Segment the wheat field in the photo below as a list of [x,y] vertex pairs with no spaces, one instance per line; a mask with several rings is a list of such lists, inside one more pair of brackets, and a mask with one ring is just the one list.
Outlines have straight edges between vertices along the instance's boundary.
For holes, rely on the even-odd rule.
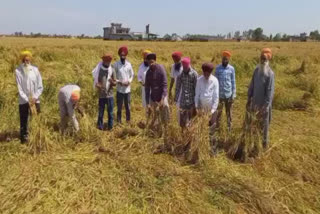
[[[209,214],[315,214],[320,213],[320,75],[320,43],[277,43],[195,42],[137,42],[65,39],[0,38],[0,213],[141,213],[185,214],[190,213]],[[271,47],[274,56],[271,65],[276,75],[276,85],[270,136],[271,148],[254,159],[242,163],[229,159],[223,149],[214,159],[208,155],[208,143],[207,122],[204,117],[196,121],[190,135],[200,149],[200,158],[198,163],[194,165],[187,164],[181,157],[167,154],[153,155],[154,148],[164,140],[158,137],[152,137],[147,130],[139,128],[138,124],[145,119],[145,112],[141,105],[141,89],[136,78],[138,67],[142,60],[141,51],[148,48],[157,54],[159,64],[163,64],[169,73],[172,62],[171,53],[178,50],[191,57],[193,67],[200,73],[201,63],[211,61],[216,65],[221,62],[220,52],[226,49],[233,53],[230,63],[236,68],[237,96],[233,109],[234,130],[231,137],[223,129],[220,134],[220,138],[233,139],[240,135],[244,117],[247,88],[262,47]],[[132,87],[132,124],[115,125],[115,130],[102,132],[96,129],[96,123],[98,107],[98,97],[92,86],[91,71],[99,61],[102,52],[113,52],[117,60],[117,48],[122,45],[128,45],[129,51],[128,60],[132,63],[135,73],[135,78]],[[14,69],[19,63],[19,52],[26,49],[33,52],[33,64],[38,66],[43,78],[44,90],[41,100],[42,113],[32,118],[30,125],[30,144],[21,146],[19,139],[18,95],[15,82]],[[81,105],[86,114],[79,118],[81,132],[75,135],[61,135],[58,130],[59,116],[57,97],[59,88],[68,83],[78,84],[82,90]],[[177,142],[186,140],[185,136],[181,136],[175,115],[176,108],[172,105],[168,136],[170,141]]]

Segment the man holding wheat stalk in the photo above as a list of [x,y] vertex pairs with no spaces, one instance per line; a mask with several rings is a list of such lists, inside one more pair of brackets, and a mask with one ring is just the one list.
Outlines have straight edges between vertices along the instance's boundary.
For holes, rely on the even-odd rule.
[[15,72],[16,76],[16,81],[18,89],[19,95],[19,103],[20,125],[20,139],[22,144],[27,143],[28,141],[28,122],[30,114],[35,114],[40,113],[40,97],[43,91],[42,78],[38,69],[36,66],[31,65],[32,53],[29,51],[24,51],[20,53],[22,62]]

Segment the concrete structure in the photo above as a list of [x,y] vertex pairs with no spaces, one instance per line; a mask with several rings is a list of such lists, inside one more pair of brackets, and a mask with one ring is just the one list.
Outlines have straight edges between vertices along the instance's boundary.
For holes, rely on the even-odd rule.
[[103,35],[104,40],[152,40],[157,39],[158,35],[156,34],[150,33],[150,27],[149,23],[146,27],[146,31],[144,32],[130,32],[130,28],[126,28],[122,27],[122,24],[118,23],[111,23],[111,25],[112,26],[103,28],[104,32],[104,37]]
[[104,37],[102,37],[106,40],[132,40],[133,38],[132,34],[130,32],[130,28],[126,28],[122,27],[122,24],[118,23],[111,23],[111,25],[112,26],[103,28],[104,30]]

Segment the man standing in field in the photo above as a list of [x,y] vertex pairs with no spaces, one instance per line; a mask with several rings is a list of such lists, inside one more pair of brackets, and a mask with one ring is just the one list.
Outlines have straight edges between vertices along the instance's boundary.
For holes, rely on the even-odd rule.
[[220,123],[223,107],[224,105],[226,110],[227,120],[228,130],[231,131],[232,121],[232,107],[234,100],[236,97],[236,86],[235,71],[234,67],[229,64],[229,61],[231,56],[231,52],[227,51],[223,51],[222,54],[222,64],[217,66],[216,70],[215,75],[219,82],[219,102],[217,120],[217,125],[218,129],[220,127]]
[[73,127],[76,132],[79,131],[79,124],[76,118],[75,111],[76,107],[77,108],[80,97],[80,87],[76,85],[66,85],[60,89],[58,96],[58,100],[60,112],[60,126],[62,132],[65,132],[69,119],[71,119]]
[[174,63],[171,68],[171,75],[170,73],[171,78],[169,92],[169,99],[173,98],[172,97],[172,89],[176,81],[178,76],[181,74],[183,69],[181,61],[182,55],[182,53],[178,51],[172,53],[172,58],[174,62]]
[[219,84],[217,79],[212,74],[214,68],[213,64],[209,63],[205,63],[202,65],[203,75],[198,78],[196,87],[195,104],[196,109],[198,114],[203,114],[201,113],[209,114],[210,116],[209,122],[210,144],[212,154],[216,153],[217,146],[217,142],[214,137],[216,127],[217,109],[219,102]]
[[147,55],[151,53],[151,51],[149,50],[144,50],[142,54],[144,60],[139,67],[138,74],[137,79],[138,77],[138,81],[141,85],[142,89],[142,104],[145,109],[147,108],[146,104],[145,89],[146,74],[149,69],[149,64],[147,59]]
[[[22,51],[21,56],[22,64],[17,68],[15,72],[16,76],[16,82],[18,87],[19,97],[19,104],[20,126],[20,139],[22,144],[27,143],[28,141],[28,120],[31,112],[36,113],[40,113],[40,97],[43,91],[42,78],[39,71],[37,67],[31,65],[31,60],[32,56],[31,52],[27,51]],[[31,111],[36,108],[35,112]]]
[[122,108],[123,104],[125,105],[126,113],[126,122],[130,122],[131,118],[130,107],[131,92],[131,88],[130,86],[133,80],[134,74],[134,72],[131,63],[126,60],[126,58],[128,54],[128,48],[125,46],[123,46],[119,48],[118,52],[120,59],[119,61],[114,64],[115,74],[116,72],[117,90],[117,109],[118,107],[117,115],[117,119],[118,123],[121,123],[122,115]]
[[97,124],[98,129],[103,130],[104,130],[104,125],[103,120],[105,108],[105,105],[107,105],[108,119],[108,130],[111,130],[113,127],[113,109],[114,103],[113,92],[113,88],[116,84],[114,70],[111,64],[112,59],[112,55],[110,54],[104,54],[102,57],[102,64],[99,69],[98,80],[96,84],[96,88],[98,89],[99,97],[99,110]]
[[185,128],[189,126],[191,120],[195,115],[195,93],[198,75],[196,71],[192,68],[191,67],[191,62],[190,58],[186,57],[182,59],[182,64],[183,70],[181,74],[177,77],[177,80],[175,94],[175,101],[178,105],[180,109],[179,108],[180,113],[179,122],[183,132]]
[[164,148],[160,148],[161,151],[169,149],[166,138],[167,136],[166,132],[169,119],[169,109],[167,89],[167,77],[166,72],[164,66],[156,63],[156,54],[152,53],[147,55],[147,59],[150,67],[146,75],[145,88],[146,102],[149,114],[155,108],[159,107],[161,123],[164,129]]
[[272,57],[272,52],[270,48],[266,48],[262,50],[260,58],[260,63],[254,71],[252,79],[249,86],[248,93],[247,110],[257,115],[257,118],[263,139],[263,146],[265,150],[269,144],[268,135],[269,131],[269,127],[271,120],[272,108],[272,104],[274,93],[274,73],[270,67],[269,62]]

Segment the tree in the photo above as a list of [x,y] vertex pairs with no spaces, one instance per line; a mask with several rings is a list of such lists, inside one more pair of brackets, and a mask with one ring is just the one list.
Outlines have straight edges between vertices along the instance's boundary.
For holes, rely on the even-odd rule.
[[318,30],[316,30],[311,32],[310,33],[310,38],[313,40],[320,40],[320,34]]
[[258,41],[262,41],[264,39],[263,30],[262,28],[257,28],[253,31],[252,38],[253,40]]
[[280,41],[281,39],[281,35],[282,34],[278,33],[273,37],[273,41]]
[[168,34],[167,34],[163,36],[163,39],[167,41],[170,41],[172,38],[172,36]]
[[241,31],[236,31],[234,35],[235,40],[236,39],[239,39],[241,35],[240,32]]

